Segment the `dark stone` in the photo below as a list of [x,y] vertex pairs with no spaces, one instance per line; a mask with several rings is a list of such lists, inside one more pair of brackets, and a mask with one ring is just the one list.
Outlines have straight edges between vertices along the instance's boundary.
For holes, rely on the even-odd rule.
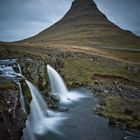
[[58,107],[58,111],[63,112],[67,112],[69,109],[66,107]]
[[129,109],[125,109],[125,114],[130,115],[134,112],[133,111]]
[[60,96],[58,95],[53,94],[52,96],[51,94],[51,100],[53,100],[55,102],[59,102],[60,100]]
[[51,108],[56,111],[63,112],[67,112],[68,110],[68,108],[66,107],[62,107],[57,105],[53,105]]
[[0,89],[0,140],[20,140],[20,138],[22,135],[22,131],[25,126],[26,118],[26,114],[22,111],[19,100],[19,91],[15,88],[11,88],[13,89]]
[[94,84],[97,85],[98,85],[98,81],[95,81]]
[[115,120],[110,118],[108,124],[112,127],[116,127],[116,123]]
[[112,127],[117,127],[125,130],[127,127],[124,123],[121,122],[114,119],[110,118],[108,124]]

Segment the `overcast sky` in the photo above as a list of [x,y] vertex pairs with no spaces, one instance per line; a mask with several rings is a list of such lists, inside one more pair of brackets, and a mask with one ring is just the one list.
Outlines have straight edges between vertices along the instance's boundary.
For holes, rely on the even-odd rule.
[[[0,0],[0,41],[14,41],[26,38],[34,35],[45,29],[53,24],[64,16],[64,15],[69,9],[71,5],[72,0]],[[140,0],[95,0],[96,3],[98,7],[108,18],[110,20],[122,28],[129,30],[130,30],[140,36]]]

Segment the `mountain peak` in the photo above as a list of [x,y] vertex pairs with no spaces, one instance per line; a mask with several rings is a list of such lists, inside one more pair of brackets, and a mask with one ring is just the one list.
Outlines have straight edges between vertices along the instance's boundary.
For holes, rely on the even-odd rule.
[[49,28],[41,32],[37,35],[29,39],[25,40],[26,42],[31,43],[36,43],[45,44],[49,43],[54,44],[66,44],[82,46],[92,46],[90,47],[99,46],[108,46],[121,46],[138,44],[140,43],[140,39],[131,33],[124,30],[115,25],[107,19],[105,15],[100,11],[93,0],[74,0],[71,7],[69,10],[62,19]]
[[75,0],[72,4],[71,10],[72,9],[78,9],[76,10],[83,8],[89,9],[88,10],[92,8],[93,9],[97,9],[97,7],[94,1],[92,0]]
[[91,7],[92,6],[96,7],[96,4],[92,1],[94,0],[76,0],[72,3],[72,7],[74,7],[78,8],[80,6],[85,6],[83,7],[88,6],[89,7],[90,6]]
[[69,19],[74,17],[78,17],[82,15],[90,15],[88,16],[92,15],[92,17],[97,18],[95,17],[100,18],[106,18],[98,9],[94,1],[92,0],[75,0],[75,2],[74,0],[70,9],[64,17],[63,19]]

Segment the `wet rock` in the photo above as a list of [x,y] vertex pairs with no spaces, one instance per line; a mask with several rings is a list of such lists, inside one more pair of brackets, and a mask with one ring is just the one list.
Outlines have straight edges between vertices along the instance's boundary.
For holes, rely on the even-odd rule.
[[98,112],[101,107],[101,105],[100,104],[96,104],[96,105],[93,109],[94,113],[97,114],[98,114]]
[[125,130],[127,127],[124,123],[121,122],[114,119],[111,119],[110,117],[108,124],[112,127],[117,127]]
[[69,109],[66,107],[58,107],[58,111],[61,112],[67,112]]
[[58,95],[53,94],[52,96],[51,94],[51,100],[53,100],[55,102],[59,102],[60,100],[60,96]]
[[56,105],[52,107],[53,110],[61,112],[67,112],[69,109],[66,107],[64,107]]
[[110,118],[108,124],[112,127],[116,127],[116,123],[115,120]]

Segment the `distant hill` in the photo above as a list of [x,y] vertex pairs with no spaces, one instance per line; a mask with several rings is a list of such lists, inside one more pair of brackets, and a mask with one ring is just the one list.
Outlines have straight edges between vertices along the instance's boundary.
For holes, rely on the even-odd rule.
[[20,41],[28,44],[53,44],[74,45],[82,46],[97,47],[116,47],[135,46],[139,46],[140,44],[140,38],[129,31],[124,30],[120,28],[108,20],[106,16],[102,13],[100,12],[95,3],[91,0],[75,0],[72,4],[71,8],[70,9],[62,19],[49,28],[30,38]]

